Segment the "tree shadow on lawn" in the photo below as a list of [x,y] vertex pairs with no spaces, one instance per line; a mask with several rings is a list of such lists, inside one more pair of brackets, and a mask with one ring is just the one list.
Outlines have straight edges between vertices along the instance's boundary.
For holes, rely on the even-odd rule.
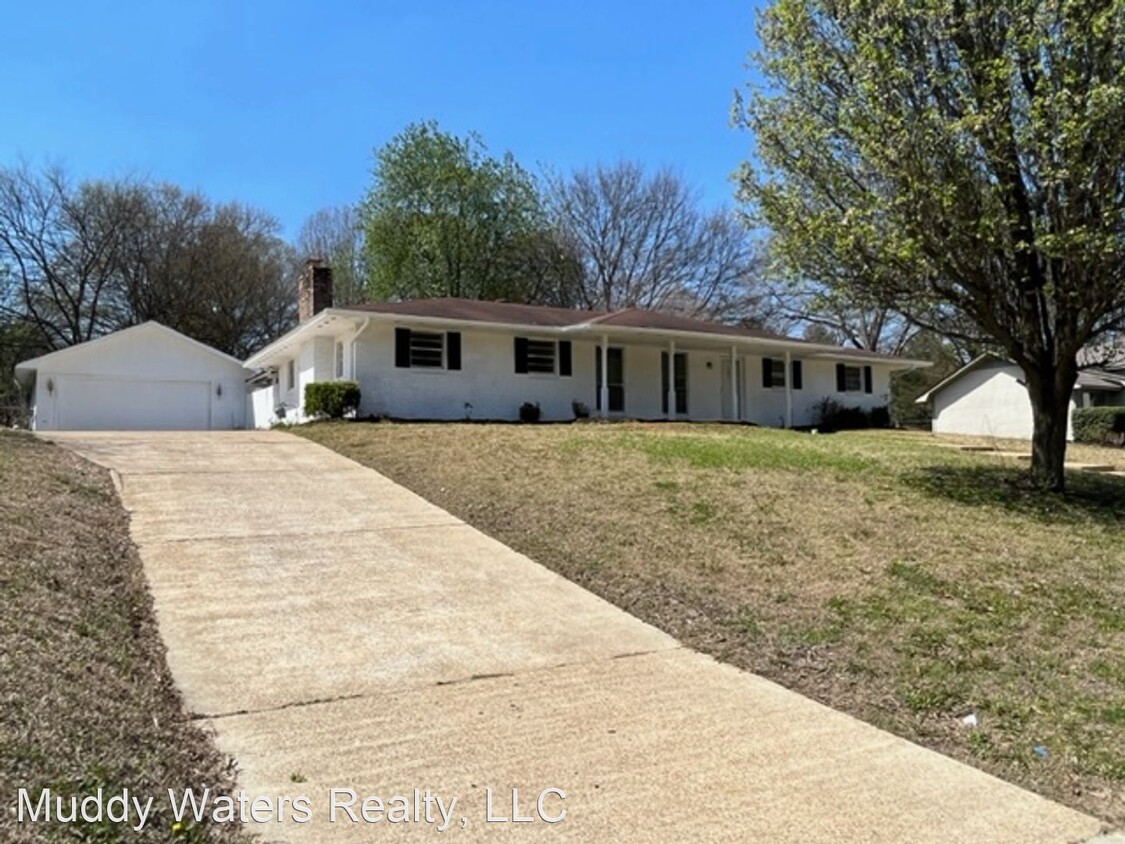
[[971,506],[988,506],[997,507],[1047,523],[1084,524],[1094,522],[1107,527],[1125,527],[1125,478],[1081,472],[1069,472],[1067,478],[1067,491],[1063,494],[1042,492],[1031,487],[1027,471],[1000,466],[992,466],[939,464],[905,471],[901,477],[904,484],[932,496]]

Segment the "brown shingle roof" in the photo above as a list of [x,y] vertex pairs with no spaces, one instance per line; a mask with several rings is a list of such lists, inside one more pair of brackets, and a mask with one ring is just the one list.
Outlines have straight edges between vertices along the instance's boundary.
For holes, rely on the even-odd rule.
[[627,309],[594,317],[591,322],[599,325],[706,333],[742,337],[750,337],[791,341],[792,339],[768,331],[691,318],[669,313],[637,309]]
[[488,301],[444,297],[396,302],[383,302],[352,306],[348,309],[422,317],[495,323],[563,327],[587,321],[594,317],[604,316],[606,312]]
[[[630,308],[611,312],[562,308],[513,303],[442,297],[396,302],[382,302],[348,306],[350,310],[464,321],[563,328],[586,323],[601,326],[689,332],[734,337],[783,341],[787,343],[808,343],[802,340],[759,329],[696,319],[663,312]],[[895,356],[858,349],[840,347],[832,350],[832,354],[846,357],[895,359]],[[808,344],[823,350],[822,344]]]
[[355,310],[457,320],[560,327],[589,323],[609,326],[695,332],[744,337],[753,337],[784,340],[793,340],[767,331],[690,318],[662,312],[638,309],[627,309],[611,312],[550,307],[533,305],[443,297],[399,302],[383,302],[352,306]]

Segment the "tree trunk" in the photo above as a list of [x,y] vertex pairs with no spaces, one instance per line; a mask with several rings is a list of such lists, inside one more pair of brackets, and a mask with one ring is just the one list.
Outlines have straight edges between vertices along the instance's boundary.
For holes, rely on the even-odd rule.
[[1028,391],[1033,417],[1033,428],[1031,466],[1030,472],[1033,485],[1040,489],[1061,492],[1065,490],[1065,472],[1064,468],[1069,422],[1070,403],[1077,375],[1077,367],[1072,366],[1026,374]]

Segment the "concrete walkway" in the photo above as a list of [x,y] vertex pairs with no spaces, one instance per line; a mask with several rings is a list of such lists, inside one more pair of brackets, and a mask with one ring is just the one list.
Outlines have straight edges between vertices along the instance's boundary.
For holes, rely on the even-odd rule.
[[[307,441],[279,432],[51,434],[50,438],[115,471],[152,589],[171,668],[190,709],[213,723],[220,748],[236,757],[247,794],[310,799],[311,821],[253,825],[266,839],[299,842],[366,841],[389,835],[433,835],[436,825],[424,821],[390,825],[372,802],[365,822],[360,803],[369,794],[414,817],[416,788],[456,802],[447,833],[458,840],[681,841],[985,844],[1066,844],[1097,835],[1099,822],[840,714],[755,676],[715,663],[502,545],[380,475]],[[486,822],[486,789],[492,788],[492,816],[512,817],[512,788],[519,789],[519,815],[535,816],[537,795],[553,786],[566,794],[544,796],[544,816],[568,815],[558,824]],[[329,818],[329,788],[354,790],[356,822],[342,809]]]

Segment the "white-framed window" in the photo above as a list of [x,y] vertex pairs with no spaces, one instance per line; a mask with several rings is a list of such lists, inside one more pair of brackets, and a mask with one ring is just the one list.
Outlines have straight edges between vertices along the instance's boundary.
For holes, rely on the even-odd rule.
[[341,380],[344,376],[344,344],[342,341],[335,344],[335,377]]
[[400,368],[414,368],[433,371],[438,370],[456,371],[461,369],[461,332],[436,332],[399,327],[395,329],[395,367]]
[[516,374],[553,375],[567,377],[572,374],[571,341],[560,341],[522,337],[514,337],[514,370]]
[[441,332],[428,332],[414,330],[410,332],[409,359],[409,367],[414,368],[440,368],[444,367],[445,341],[445,334]]
[[[785,389],[789,375],[786,370],[786,363],[784,358],[778,358],[762,357],[762,385],[764,389],[778,388]],[[795,361],[792,376],[792,389],[800,389],[801,385],[798,371],[800,366],[799,362]]]
[[556,342],[551,340],[544,340],[528,339],[527,344],[527,373],[555,374],[556,368]]
[[785,360],[781,358],[772,358],[770,361],[771,370],[770,381],[771,386],[775,388],[784,388],[786,385],[786,373]]
[[836,366],[836,378],[837,392],[846,393],[861,393],[872,394],[874,389],[873,372],[871,365],[851,365],[840,362]]

